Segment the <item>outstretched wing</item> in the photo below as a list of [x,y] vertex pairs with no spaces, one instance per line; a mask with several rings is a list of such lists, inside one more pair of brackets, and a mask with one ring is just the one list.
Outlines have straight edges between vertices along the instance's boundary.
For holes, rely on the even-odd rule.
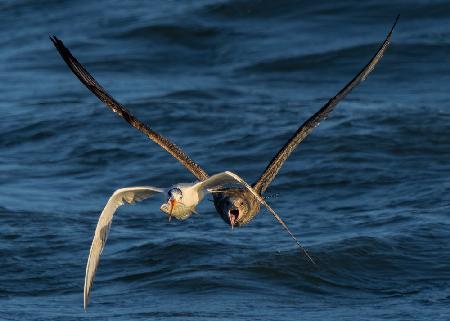
[[234,183],[238,183],[251,192],[254,197],[263,205],[264,205],[275,218],[283,227],[295,241],[309,259],[315,264],[314,260],[310,256],[306,250],[300,243],[296,237],[292,234],[288,227],[284,222],[257,192],[247,183],[240,177],[236,174],[230,171],[226,171],[221,173],[213,175],[206,180],[202,182],[200,182],[192,187],[195,188],[205,190],[214,190],[228,184]]
[[165,137],[157,133],[148,126],[143,123],[135,117],[122,105],[111,96],[105,90],[78,61],[57,37],[49,37],[66,63],[72,71],[84,85],[112,110],[120,116],[132,126],[140,131],[168,152],[179,161],[193,174],[200,180],[205,180],[208,176],[205,171],[177,146]]
[[105,245],[111,225],[114,214],[118,207],[119,207],[125,203],[131,204],[148,198],[157,193],[163,193],[162,189],[146,186],[148,187],[137,187],[123,188],[116,191],[113,194],[109,199],[99,218],[99,219],[91,246],[89,256],[87,261],[84,288],[84,308],[86,311],[88,303],[90,291],[93,283],[94,278],[101,254]]
[[381,59],[390,42],[393,30],[398,20],[399,16],[398,15],[390,31],[382,44],[376,53],[367,65],[341,90],[336,96],[332,98],[317,112],[305,122],[279,151],[276,155],[270,162],[261,176],[253,186],[256,191],[261,194],[266,190],[286,160],[293,151],[309,134],[334,108],[352,89],[366,79],[367,77]]

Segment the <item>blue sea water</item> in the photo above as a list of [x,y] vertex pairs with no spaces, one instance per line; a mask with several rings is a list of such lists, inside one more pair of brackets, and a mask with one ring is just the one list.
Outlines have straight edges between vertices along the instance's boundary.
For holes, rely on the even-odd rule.
[[[154,1],[57,1],[5,0],[0,3],[0,267],[0,320],[450,320],[450,3],[446,1],[345,1],[333,2],[246,0]],[[207,199],[199,207],[200,215],[183,222],[169,221],[159,210],[160,198],[119,209],[98,269],[88,312],[83,312],[82,297],[86,259],[99,214],[114,189],[139,185],[169,186],[174,183],[195,181],[194,177],[177,161],[106,108],[70,72],[47,37],[56,34],[109,92],[152,128],[174,141],[211,174],[231,169],[252,183],[299,125],[341,89],[371,58],[399,12],[401,16],[390,47],[379,65],[293,153],[267,191],[267,199],[318,262],[313,266],[268,212],[263,211],[246,227],[232,230],[221,219]]]

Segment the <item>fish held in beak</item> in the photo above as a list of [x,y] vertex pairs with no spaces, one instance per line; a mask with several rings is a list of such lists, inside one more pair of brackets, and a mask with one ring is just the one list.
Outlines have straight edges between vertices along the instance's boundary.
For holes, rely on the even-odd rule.
[[237,209],[230,209],[228,212],[228,214],[230,222],[232,229],[233,229],[236,224],[237,221],[239,217],[239,210]]

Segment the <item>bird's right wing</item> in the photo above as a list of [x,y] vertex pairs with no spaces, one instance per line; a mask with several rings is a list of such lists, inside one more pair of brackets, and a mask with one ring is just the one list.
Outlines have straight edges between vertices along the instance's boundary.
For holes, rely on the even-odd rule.
[[193,174],[200,180],[205,180],[208,176],[205,171],[177,146],[165,137],[157,133],[134,116],[122,105],[118,102],[97,82],[77,59],[72,54],[56,36],[50,37],[50,38],[56,48],[70,69],[87,88],[93,93],[114,112],[116,113],[132,126],[140,131],[168,152],[179,161]]
[[239,176],[235,173],[228,171],[216,174],[210,177],[204,181],[200,182],[193,186],[193,188],[207,190],[211,192],[220,191],[223,186],[228,184],[237,183],[241,185],[245,188],[252,193],[252,194],[275,218],[283,227],[294,240],[297,244],[303,251],[310,261],[315,264],[314,260],[311,257],[306,250],[292,233],[284,222],[259,194],[247,183]]
[[146,186],[144,187],[135,187],[123,188],[116,191],[113,194],[109,199],[99,218],[99,219],[91,246],[87,262],[84,287],[84,308],[86,311],[88,303],[90,292],[100,257],[106,242],[114,214],[118,207],[119,207],[125,203],[131,204],[148,198],[157,193],[161,193],[165,190],[153,187]]
[[292,152],[309,134],[314,128],[318,126],[320,122],[328,116],[328,115],[341,100],[356,86],[365,80],[379,62],[389,45],[393,30],[398,20],[399,16],[398,15],[390,31],[382,44],[371,60],[336,96],[332,98],[317,112],[298,128],[296,132],[280,150],[270,162],[261,176],[253,186],[258,193],[263,193],[267,188],[277,174],[281,167]]

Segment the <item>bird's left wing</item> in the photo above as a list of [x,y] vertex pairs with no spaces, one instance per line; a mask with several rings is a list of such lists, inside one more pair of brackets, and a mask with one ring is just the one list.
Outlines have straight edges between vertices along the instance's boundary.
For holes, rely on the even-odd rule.
[[168,152],[181,163],[193,174],[200,180],[204,180],[208,177],[207,173],[195,162],[180,148],[165,137],[159,134],[143,123],[129,112],[126,108],[114,99],[92,76],[84,67],[72,54],[56,36],[50,37],[50,38],[56,48],[68,66],[81,82],[104,103],[112,110],[116,113],[132,126],[140,131]]
[[84,307],[85,311],[87,308],[90,292],[101,255],[107,240],[108,235],[114,214],[118,208],[125,203],[131,204],[148,198],[157,193],[161,193],[165,190],[148,186],[136,187],[123,188],[115,191],[108,201],[99,218],[98,222],[92,242],[86,266],[85,282],[84,287]]
[[234,173],[229,171],[221,172],[210,177],[204,181],[200,182],[193,186],[194,188],[211,191],[219,189],[225,185],[234,183],[238,183],[251,192],[254,197],[263,205],[267,208],[267,209],[283,227],[295,241],[309,259],[315,264],[314,260],[311,257],[306,250],[292,233],[284,222],[276,213],[267,203],[262,196],[259,195],[249,184],[244,181],[241,177]]
[[394,28],[398,20],[399,16],[398,15],[395,21],[384,41],[370,61],[337,95],[332,98],[317,112],[299,127],[296,132],[272,159],[261,176],[253,185],[254,188],[257,192],[263,194],[277,174],[281,167],[296,147],[310,134],[313,129],[319,125],[320,121],[326,118],[329,114],[344,97],[355,87],[367,78],[381,59],[386,50],[389,46]]

